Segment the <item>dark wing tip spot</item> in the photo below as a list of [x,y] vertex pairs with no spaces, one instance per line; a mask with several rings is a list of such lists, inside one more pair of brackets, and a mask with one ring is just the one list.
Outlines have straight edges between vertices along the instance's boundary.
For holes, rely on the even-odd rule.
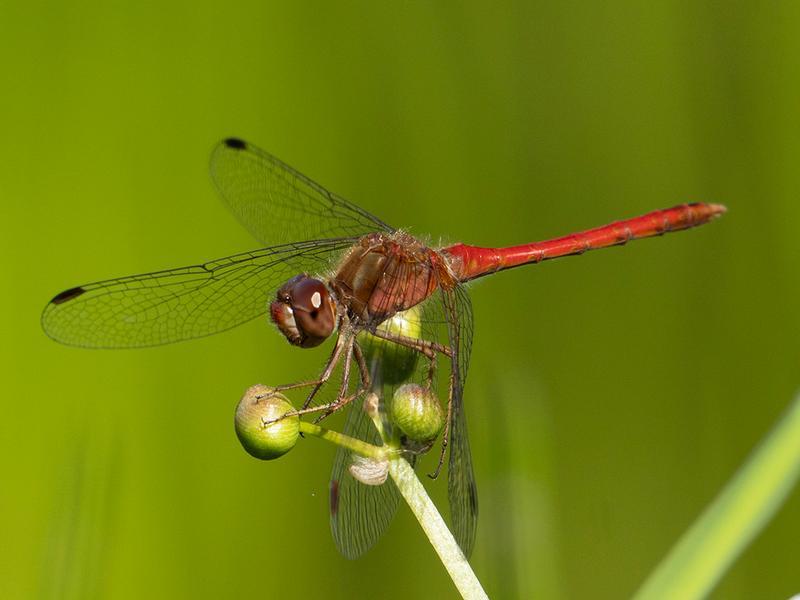
[[51,304],[61,304],[71,300],[83,294],[86,290],[81,287],[75,287],[66,290],[58,294],[51,300]]
[[243,150],[247,148],[247,144],[245,141],[238,138],[231,137],[224,140],[224,144],[229,148],[239,150]]

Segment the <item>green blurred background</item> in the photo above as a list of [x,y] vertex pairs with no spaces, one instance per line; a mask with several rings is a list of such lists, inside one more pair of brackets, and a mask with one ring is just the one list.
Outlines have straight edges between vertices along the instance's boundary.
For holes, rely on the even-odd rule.
[[[40,332],[39,313],[53,293],[86,281],[194,263],[257,247],[215,196],[207,174],[208,153],[218,139],[232,134],[248,139],[386,220],[432,240],[499,246],[546,238],[689,200],[723,201],[731,210],[723,219],[699,230],[497,275],[472,286],[477,331],[466,397],[481,509],[473,566],[492,597],[617,598],[631,594],[772,425],[798,387],[800,215],[800,4],[793,2],[416,3],[124,3],[7,1],[0,8],[0,60],[2,64],[0,175],[4,397],[0,431],[0,598],[251,598],[455,597],[455,590],[405,506],[376,548],[357,562],[338,556],[329,533],[326,486],[335,449],[311,438],[276,463],[259,463],[243,453],[232,430],[233,409],[243,389],[256,382],[273,384],[313,374],[325,353],[293,349],[264,321],[191,343],[138,351],[85,351],[59,346]],[[799,591],[800,496],[795,495],[714,592],[717,598],[784,598]],[[442,479],[427,486],[444,506]]]

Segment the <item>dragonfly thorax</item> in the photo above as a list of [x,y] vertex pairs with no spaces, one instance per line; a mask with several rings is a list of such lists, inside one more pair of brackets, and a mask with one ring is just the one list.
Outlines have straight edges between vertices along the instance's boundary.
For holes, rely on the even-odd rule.
[[332,296],[323,282],[304,274],[293,277],[277,291],[277,299],[270,304],[270,318],[291,344],[306,348],[318,346],[332,334],[336,325],[336,305]]
[[343,258],[331,281],[331,285],[341,305],[347,308],[350,319],[365,324],[376,325],[397,313],[411,308],[430,297],[438,287],[439,269],[433,252],[411,236],[402,232],[391,234],[374,233],[363,237]]

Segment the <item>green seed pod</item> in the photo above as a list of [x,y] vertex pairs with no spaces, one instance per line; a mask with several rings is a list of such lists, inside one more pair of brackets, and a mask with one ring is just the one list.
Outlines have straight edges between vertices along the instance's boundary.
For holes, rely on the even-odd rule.
[[[376,360],[381,361],[381,374],[385,383],[392,384],[400,383],[408,379],[415,370],[420,353],[412,348],[364,332],[360,334],[358,340],[364,352],[368,367]],[[376,330],[413,339],[419,339],[422,333],[421,322],[422,311],[419,305],[405,311],[397,313],[379,325]]]
[[419,442],[427,442],[436,438],[444,424],[444,412],[436,395],[429,389],[414,383],[409,383],[398,388],[394,394],[391,407],[391,417],[395,425],[410,439]]
[[293,448],[298,438],[300,423],[298,415],[291,416],[275,421],[294,409],[286,397],[279,393],[273,392],[266,386],[258,384],[249,388],[238,403],[235,416],[235,428],[238,439],[246,451],[255,458],[267,460],[278,458]]

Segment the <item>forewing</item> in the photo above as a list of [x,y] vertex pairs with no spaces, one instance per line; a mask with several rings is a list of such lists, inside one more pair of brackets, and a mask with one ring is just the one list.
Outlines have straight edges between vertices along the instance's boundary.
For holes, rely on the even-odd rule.
[[221,141],[212,153],[210,168],[213,181],[230,209],[255,238],[266,244],[273,244],[305,239],[347,237],[358,237],[374,231],[395,231],[389,225],[350,202],[333,194],[270,154],[242,140],[231,138]]
[[453,350],[453,357],[451,361],[451,374],[453,379],[452,400],[452,417],[449,443],[448,486],[452,532],[465,555],[469,557],[474,545],[477,524],[478,506],[477,491],[473,471],[465,413],[463,403],[463,395],[472,343],[473,325],[471,303],[466,288],[457,284],[452,290],[442,290],[442,298],[447,316],[450,345]]
[[203,264],[96,282],[67,290],[54,297],[46,306],[41,317],[43,328],[50,337],[64,344],[94,348],[128,348],[160,345],[214,334],[267,314],[267,305],[278,286],[287,279],[301,272],[323,272],[340,253],[354,243],[355,239],[330,239],[288,244],[235,255]]

